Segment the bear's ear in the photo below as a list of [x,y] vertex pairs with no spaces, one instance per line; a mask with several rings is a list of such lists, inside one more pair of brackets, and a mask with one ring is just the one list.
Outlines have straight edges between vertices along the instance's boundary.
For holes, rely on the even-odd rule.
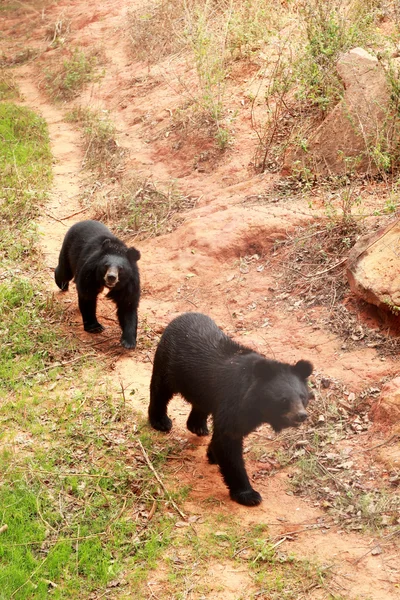
[[311,375],[313,371],[313,365],[308,361],[304,360],[300,360],[294,365],[293,369],[296,374],[303,379],[305,379]]
[[107,238],[102,242],[102,250],[108,251],[107,250],[110,248],[111,244],[111,239]]
[[128,247],[127,256],[127,257],[130,263],[132,264],[136,262],[140,259],[141,256],[140,251],[133,247],[129,248]]
[[256,377],[266,380],[272,379],[276,373],[276,367],[270,362],[264,358],[260,358],[255,363],[253,367],[253,372]]

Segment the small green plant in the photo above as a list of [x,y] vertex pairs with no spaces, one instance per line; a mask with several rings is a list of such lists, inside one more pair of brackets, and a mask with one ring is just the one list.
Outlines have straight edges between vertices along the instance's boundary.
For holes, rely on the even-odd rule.
[[87,54],[79,48],[75,48],[70,57],[63,60],[62,64],[58,67],[47,69],[45,71],[45,86],[52,99],[57,100],[71,100],[77,96],[87,83],[97,81],[103,76],[102,72],[97,71],[98,57],[95,53]]
[[305,165],[303,165],[300,161],[296,161],[293,165],[292,173],[290,177],[294,180],[298,181],[304,191],[312,188],[315,182],[315,177],[311,169]]
[[230,133],[228,130],[222,127],[218,127],[215,137],[219,148],[221,151],[225,150],[228,146],[231,138]]
[[85,156],[83,166],[100,174],[105,174],[109,176],[115,175],[123,160],[125,152],[116,142],[116,130],[108,115],[107,111],[94,111],[80,107],[76,107],[68,113],[66,118],[68,121],[80,124],[83,128],[83,133],[85,145]]
[[390,194],[388,198],[386,199],[385,204],[383,211],[383,212],[388,214],[395,213],[397,210],[399,206],[399,201],[398,194],[394,189]]
[[280,12],[278,7],[273,5],[273,3],[267,3],[263,0],[246,0],[242,2],[227,4],[229,13],[229,17],[227,40],[227,49],[233,58],[249,58],[268,41],[270,37],[276,29],[279,29],[283,16]]
[[391,302],[392,301],[388,299],[384,301],[391,313],[398,317],[400,314],[400,306],[396,305]]
[[308,0],[304,5],[302,13],[304,28],[307,41],[304,54],[298,65],[302,72],[303,80],[299,93],[311,99],[323,113],[330,109],[341,97],[343,88],[336,71],[336,62],[340,54],[354,47],[371,41],[373,35],[374,9],[366,3],[363,7],[357,0],[349,3],[342,0],[331,2],[324,0]]
[[383,178],[387,179],[388,175],[391,177],[398,168],[400,164],[400,151],[399,147],[400,131],[400,71],[398,67],[387,53],[381,64],[384,65],[387,82],[390,93],[390,103],[388,108],[384,125],[373,144],[368,149],[372,160],[379,173]]
[[[225,65],[226,45],[226,33],[224,36],[224,23],[219,19],[215,19],[213,4],[207,0],[204,4],[193,7],[185,2],[185,15],[186,25],[185,34],[190,48],[191,48],[199,82],[200,94],[197,99],[196,103],[201,111],[216,124],[217,129],[224,112],[223,101],[225,86],[226,69]],[[229,26],[229,22],[225,26]]]

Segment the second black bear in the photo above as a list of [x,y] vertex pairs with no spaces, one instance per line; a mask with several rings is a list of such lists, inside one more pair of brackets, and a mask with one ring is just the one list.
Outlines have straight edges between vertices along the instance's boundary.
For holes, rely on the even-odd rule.
[[149,420],[154,429],[168,432],[173,425],[167,414],[167,405],[174,394],[179,393],[193,406],[187,421],[188,430],[200,436],[208,434],[207,417],[212,414],[213,424],[213,435],[207,451],[209,462],[218,464],[224,480],[229,489],[231,498],[242,505],[257,506],[262,499],[260,494],[252,488],[245,468],[243,456],[243,438],[263,423],[269,423],[275,431],[301,424],[307,417],[306,407],[311,396],[307,381],[313,370],[311,362],[301,360],[293,365],[267,359],[258,353],[233,341],[220,330],[211,318],[201,313],[185,313],[172,321],[164,331],[155,354],[150,390]]
[[137,262],[140,258],[140,252],[134,247],[128,248],[125,243],[112,234],[104,224],[93,220],[87,220],[75,224],[68,231],[63,242],[59,257],[59,263],[55,270],[55,282],[62,291],[68,291],[69,281],[74,278],[78,295],[79,307],[82,317],[85,331],[92,333],[102,332],[104,328],[98,321],[96,315],[97,297],[104,287],[109,289],[107,297],[115,302],[117,306],[117,316],[122,330],[121,343],[125,348],[134,348],[136,345],[138,314],[137,314],[140,296],[140,280]]

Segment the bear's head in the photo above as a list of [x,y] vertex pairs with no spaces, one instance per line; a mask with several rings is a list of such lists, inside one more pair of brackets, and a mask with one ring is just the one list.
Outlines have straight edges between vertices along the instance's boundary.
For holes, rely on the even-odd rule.
[[253,386],[253,401],[257,402],[257,407],[260,413],[261,422],[269,423],[276,432],[289,427],[297,427],[307,419],[308,415],[306,409],[310,399],[314,397],[308,385],[308,377],[312,374],[313,366],[309,361],[301,360],[294,365],[272,361],[260,357],[254,365],[253,373],[255,377],[255,382]]
[[109,290],[114,289],[118,284],[122,285],[132,277],[132,269],[136,269],[136,264],[140,257],[140,253],[135,247],[127,248],[123,245],[114,243],[111,239],[107,239],[102,242],[101,256],[97,266],[97,273],[99,278]]

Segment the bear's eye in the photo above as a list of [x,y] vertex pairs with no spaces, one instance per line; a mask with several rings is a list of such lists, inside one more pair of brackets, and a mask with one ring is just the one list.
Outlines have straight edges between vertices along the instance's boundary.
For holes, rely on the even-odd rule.
[[284,397],[285,398],[281,398],[277,401],[279,402],[279,407],[283,410],[289,410],[290,406],[290,401],[289,399]]
[[307,407],[310,398],[308,394],[303,393],[301,394],[300,395],[300,399],[304,407]]

